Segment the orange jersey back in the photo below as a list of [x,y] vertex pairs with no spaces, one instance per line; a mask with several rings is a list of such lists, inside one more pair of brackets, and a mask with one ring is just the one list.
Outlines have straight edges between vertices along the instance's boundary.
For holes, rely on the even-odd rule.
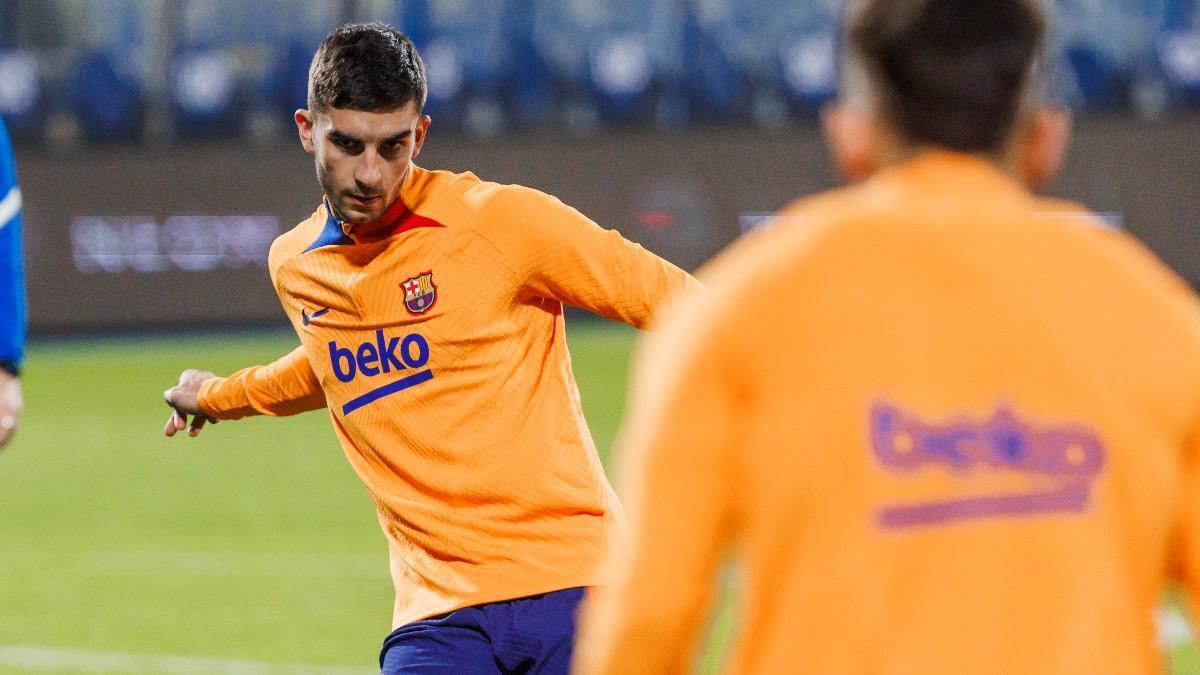
[[221,418],[257,412],[287,414],[326,403],[347,456],[374,500],[390,546],[391,570],[396,591],[395,626],[465,606],[597,583],[597,566],[609,546],[619,508],[604,475],[582,413],[565,340],[562,307],[565,302],[641,328],[671,293],[695,283],[686,273],[594,223],[552,197],[530,189],[484,182],[473,176],[412,168],[388,217],[394,221],[388,237],[372,242],[355,242],[322,206],[311,218],[275,241],[269,265],[280,299],[301,340],[301,349],[272,366],[252,368],[205,386],[200,403]]
[[578,663],[580,673],[676,672],[689,662],[722,550],[733,545],[744,568],[739,634],[729,670],[756,673],[1155,673],[1161,668],[1153,615],[1173,574],[1199,589],[1196,432],[1200,431],[1200,315],[1191,292],[1140,245],[1073,206],[1038,200],[982,159],[933,152],[884,172],[863,184],[797,203],[780,214],[774,226],[739,243],[702,275],[713,295],[691,300],[644,349],[624,444],[622,487],[634,535],[631,556],[618,565],[617,584],[592,604]]

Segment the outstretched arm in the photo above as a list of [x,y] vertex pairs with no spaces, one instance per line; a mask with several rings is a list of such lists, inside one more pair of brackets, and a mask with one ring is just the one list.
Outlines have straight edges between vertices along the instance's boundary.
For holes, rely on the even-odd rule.
[[252,415],[286,416],[326,407],[324,393],[302,346],[298,348],[270,364],[244,368],[227,377],[220,377],[211,372],[188,369],[182,373],[178,384],[164,392],[164,398],[173,411],[163,432],[169,437],[186,428],[191,436],[196,436],[207,421],[233,420]]
[[491,214],[503,225],[490,233],[512,262],[523,279],[526,292],[533,296],[553,299],[644,329],[670,299],[682,291],[700,286],[691,275],[612,230],[604,229],[578,211],[554,197],[528,188],[506,186],[490,201]]

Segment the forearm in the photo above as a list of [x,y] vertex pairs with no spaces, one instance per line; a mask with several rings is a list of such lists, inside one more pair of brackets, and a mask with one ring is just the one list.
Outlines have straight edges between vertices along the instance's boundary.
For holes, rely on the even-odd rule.
[[210,379],[201,385],[198,398],[199,407],[210,417],[220,420],[233,420],[254,415],[287,416],[326,407],[323,391],[301,347],[271,364],[254,366],[242,369],[228,376]]
[[680,294],[700,287],[699,282],[685,271],[636,244],[625,239],[617,231],[601,231],[590,245],[562,258],[566,264],[572,264],[574,269],[564,269],[556,275],[563,280],[556,289],[564,302],[587,309],[606,318],[623,322],[641,329],[647,328],[668,303]]
[[522,292],[532,299],[547,298],[585,309],[607,318],[645,329],[674,296],[700,285],[687,272],[623,237],[619,232],[602,228],[579,212],[548,195],[524,188],[507,188],[497,193],[490,205],[489,215],[497,225],[488,231],[488,236],[509,260],[520,281]]

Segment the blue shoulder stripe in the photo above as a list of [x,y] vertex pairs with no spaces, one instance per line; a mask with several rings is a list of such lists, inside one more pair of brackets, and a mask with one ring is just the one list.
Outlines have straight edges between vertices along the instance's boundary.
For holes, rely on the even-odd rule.
[[323,229],[317,238],[304,252],[305,253],[325,246],[336,245],[349,245],[354,243],[353,240],[342,231],[341,224],[333,215],[326,200],[325,205],[327,215],[327,220]]

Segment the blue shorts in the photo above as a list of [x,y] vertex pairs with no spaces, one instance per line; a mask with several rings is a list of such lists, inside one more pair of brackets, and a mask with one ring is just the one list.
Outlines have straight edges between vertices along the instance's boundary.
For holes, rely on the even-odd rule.
[[385,639],[380,656],[381,671],[384,675],[435,674],[490,675],[516,673],[566,675],[569,671],[575,628],[576,611],[585,593],[584,588],[573,588],[539,595],[463,608],[443,615],[411,623],[397,628]]

